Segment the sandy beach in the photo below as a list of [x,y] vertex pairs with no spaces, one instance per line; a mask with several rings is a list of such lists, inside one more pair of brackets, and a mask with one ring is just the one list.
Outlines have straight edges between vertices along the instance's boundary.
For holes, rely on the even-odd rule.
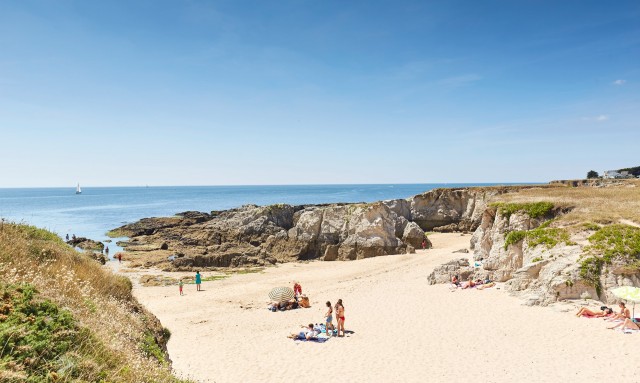
[[[325,382],[335,380],[353,382],[441,382],[450,381],[521,382],[597,381],[607,376],[619,382],[636,382],[640,373],[636,355],[640,344],[640,334],[629,335],[606,329],[608,324],[600,319],[586,319],[573,316],[573,304],[557,304],[551,307],[528,307],[501,289],[451,291],[447,285],[428,286],[427,277],[434,267],[451,259],[468,255],[451,252],[469,246],[469,235],[451,234],[435,234],[431,237],[435,248],[410,255],[385,256],[356,261],[291,263],[269,268],[260,273],[235,275],[218,281],[203,282],[203,292],[196,292],[194,285],[185,285],[185,296],[179,296],[177,286],[143,287],[136,282],[140,272],[127,273],[134,281],[134,294],[172,333],[168,348],[176,375],[202,382]],[[354,332],[343,338],[333,338],[323,344],[298,342],[285,338],[289,333],[298,331],[301,324],[322,323],[327,299],[334,303],[339,298],[343,299],[345,307],[345,328]],[[298,280],[311,301],[312,308],[272,313],[266,309],[267,293],[272,287],[292,285],[292,280]],[[117,272],[117,262],[110,262]]]

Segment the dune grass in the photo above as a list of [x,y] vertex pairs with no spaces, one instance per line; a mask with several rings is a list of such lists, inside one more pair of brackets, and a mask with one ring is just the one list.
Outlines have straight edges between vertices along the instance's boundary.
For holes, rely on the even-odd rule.
[[126,278],[115,275],[93,260],[68,246],[54,234],[31,226],[2,223],[0,227],[0,289],[1,301],[0,316],[0,382],[179,382],[171,373],[163,350],[168,335],[157,319],[146,311],[131,295],[131,282]]
[[614,186],[602,187],[569,187],[562,185],[546,185],[542,187],[523,188],[516,193],[508,193],[497,196],[494,201],[503,204],[507,203],[523,204],[547,201],[561,208],[567,207],[572,209],[567,213],[557,218],[562,225],[581,224],[586,222],[601,225],[608,225],[628,221],[640,226],[640,181],[634,180],[627,180]]

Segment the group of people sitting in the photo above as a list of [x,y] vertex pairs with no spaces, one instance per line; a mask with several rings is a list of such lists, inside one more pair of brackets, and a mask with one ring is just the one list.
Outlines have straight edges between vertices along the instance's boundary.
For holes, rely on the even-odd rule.
[[479,278],[474,280],[473,275],[469,275],[467,282],[460,282],[460,279],[458,275],[454,275],[451,280],[452,288],[456,289],[457,288],[465,289],[472,288],[477,288],[478,290],[482,290],[487,288],[495,287],[496,283],[488,278],[483,279]]
[[283,311],[295,309],[302,307],[303,308],[310,308],[309,299],[307,296],[302,294],[302,287],[298,282],[294,282],[294,298],[290,300],[282,302],[277,302],[273,301],[269,303],[267,308],[272,312],[279,311]]
[[624,302],[620,302],[619,305],[620,310],[617,314],[613,309],[606,306],[601,306],[599,311],[591,310],[585,307],[581,308],[576,314],[577,317],[604,318],[605,321],[618,322],[617,324],[607,329],[615,329],[621,326],[623,331],[628,330],[633,330],[640,331],[640,318],[633,318],[630,311]]

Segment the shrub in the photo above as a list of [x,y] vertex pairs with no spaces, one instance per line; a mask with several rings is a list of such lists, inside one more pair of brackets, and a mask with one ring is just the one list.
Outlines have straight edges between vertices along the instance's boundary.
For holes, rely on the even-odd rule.
[[526,231],[511,231],[506,235],[504,247],[505,251],[510,245],[516,244],[525,239],[526,235]]
[[521,212],[526,213],[529,217],[534,218],[539,218],[544,216],[548,214],[554,208],[554,204],[550,202],[533,202],[531,203],[495,203],[491,205],[497,208],[500,214],[504,216],[509,219],[512,214],[517,212]]

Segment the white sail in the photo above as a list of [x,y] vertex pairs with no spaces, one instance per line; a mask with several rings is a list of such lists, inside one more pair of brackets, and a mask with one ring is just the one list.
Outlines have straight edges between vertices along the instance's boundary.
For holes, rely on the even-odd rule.
[[82,193],[81,188],[79,183],[78,182],[76,190],[76,194],[80,194]]

